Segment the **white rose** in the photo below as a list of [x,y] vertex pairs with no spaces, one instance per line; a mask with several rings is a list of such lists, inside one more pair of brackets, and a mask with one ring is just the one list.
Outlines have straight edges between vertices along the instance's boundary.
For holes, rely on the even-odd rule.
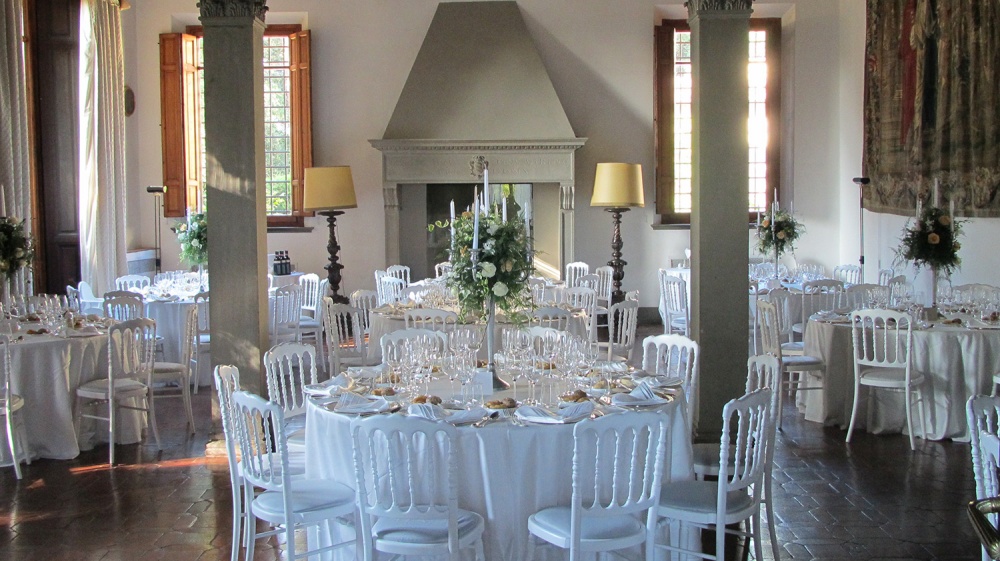
[[495,265],[489,262],[483,262],[481,266],[482,276],[486,278],[491,278],[495,275],[497,270]]
[[506,284],[502,282],[497,282],[492,289],[495,296],[502,297],[508,294],[509,290]]
[[491,235],[495,235],[498,230],[498,226],[496,225],[490,225],[488,228],[488,233]]
[[485,242],[484,247],[484,251],[491,253],[494,251],[495,247],[495,240],[491,239]]
[[24,253],[22,249],[21,250],[20,248],[15,251],[15,257],[19,258],[23,257]]
[[198,248],[201,246],[199,240],[195,239],[190,242],[193,247]]

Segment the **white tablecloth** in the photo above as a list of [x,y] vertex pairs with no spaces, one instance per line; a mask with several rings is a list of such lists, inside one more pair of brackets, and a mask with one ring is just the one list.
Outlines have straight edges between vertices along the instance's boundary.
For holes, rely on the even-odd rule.
[[[459,460],[457,484],[459,507],[479,513],[485,518],[484,547],[487,561],[530,560],[527,518],[541,508],[570,504],[572,483],[573,425],[516,426],[508,422],[497,422],[482,428],[461,427],[456,450]],[[355,488],[352,447],[349,429],[352,417],[340,415],[310,404],[307,410],[306,439],[306,471],[308,477],[332,479]],[[681,398],[663,409],[670,418],[668,462],[663,482],[692,479],[690,432],[686,420],[686,402]],[[533,559],[565,559],[566,552],[539,546]],[[352,551],[342,558],[351,558]]]
[[[405,329],[405,321],[402,316],[383,313],[373,311],[370,315],[370,329],[368,355],[370,359],[381,361],[382,357],[380,342],[383,335],[400,330]],[[568,332],[583,339],[588,337],[588,324],[585,313],[579,312],[571,316]],[[504,324],[497,322],[495,349],[501,349],[500,332],[510,324]],[[487,357],[486,346],[484,342],[480,349],[479,358],[484,361]],[[480,324],[481,328],[485,329],[485,324]]]
[[[157,322],[157,335],[162,338],[162,359],[159,355],[156,359],[168,362],[179,362],[186,317],[185,314],[188,307],[195,305],[192,299],[183,299],[176,301],[146,301],[146,315]],[[203,360],[199,367],[199,371],[196,378],[199,386],[212,386],[212,369],[210,360]],[[192,353],[196,352],[196,348],[192,348]]]
[[[966,401],[974,394],[990,394],[993,374],[1000,372],[1000,330],[972,330],[960,327],[938,325],[930,329],[913,331],[912,368],[925,376],[923,409],[928,431],[928,438],[936,440],[948,438],[967,441],[969,437],[965,412]],[[834,324],[809,321],[805,339],[805,353],[823,359],[827,365],[822,382],[824,391],[801,391],[799,399],[805,410],[806,419],[846,428],[849,423],[854,394],[853,389],[854,380],[851,331],[851,324]],[[902,393],[876,390],[874,407],[869,416],[866,395],[861,401],[856,429],[860,427],[876,433],[901,432],[906,425]],[[920,420],[914,417],[915,424]]]
[[[73,412],[77,386],[87,381],[106,378],[108,340],[107,335],[64,339],[46,335],[24,335],[22,340],[11,345],[11,382],[13,391],[24,398],[26,404],[17,414],[22,415],[28,443],[27,453],[31,458],[74,459],[80,451],[92,448],[96,442],[107,442],[107,423],[84,419],[81,428],[80,438],[75,434]],[[139,442],[141,437],[141,425],[146,421],[140,412],[121,410],[117,442],[124,444]],[[5,464],[10,461],[5,435],[0,436]]]

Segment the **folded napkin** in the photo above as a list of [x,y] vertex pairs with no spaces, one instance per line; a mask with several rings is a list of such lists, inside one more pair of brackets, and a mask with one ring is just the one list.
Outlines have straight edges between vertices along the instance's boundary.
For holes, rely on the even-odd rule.
[[100,335],[100,333],[96,327],[92,326],[85,326],[78,329],[67,329],[66,334],[67,337],[88,337]]
[[528,422],[540,424],[563,424],[574,423],[587,417],[594,411],[594,404],[591,400],[574,404],[561,409],[557,412],[553,413],[544,408],[533,406],[522,406],[517,409],[514,414],[518,419]]
[[303,387],[304,391],[307,395],[325,397],[332,396],[341,390],[350,386],[352,381],[349,377],[342,373],[335,377],[318,384],[308,384]]
[[420,417],[436,421],[445,419],[450,416],[447,411],[445,411],[440,405],[414,403],[409,405],[406,413],[410,416]]
[[650,388],[680,387],[684,384],[683,378],[679,377],[656,376],[643,380],[643,383],[648,384]]
[[850,321],[849,317],[831,310],[823,310],[813,314],[810,318],[816,321],[835,323],[836,322],[845,322]]
[[612,405],[627,406],[649,406],[667,403],[667,400],[660,397],[655,394],[647,383],[643,382],[634,390],[627,394],[615,394],[611,400]]
[[481,420],[490,413],[483,407],[476,407],[468,410],[457,410],[453,411],[444,419],[448,422],[454,425],[463,425],[472,423]]
[[356,394],[351,391],[342,395],[334,409],[335,412],[347,414],[379,413],[388,410],[389,404],[384,398],[378,397],[367,397]]
[[348,375],[354,378],[374,378],[383,374],[385,370],[384,364],[379,366],[369,367],[360,367],[356,366],[348,367],[347,372]]

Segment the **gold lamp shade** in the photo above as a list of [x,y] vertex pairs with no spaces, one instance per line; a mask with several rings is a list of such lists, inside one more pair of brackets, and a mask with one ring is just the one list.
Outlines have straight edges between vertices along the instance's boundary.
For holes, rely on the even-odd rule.
[[597,163],[591,206],[619,208],[624,207],[644,207],[642,172],[641,164],[619,163]]
[[351,170],[349,166],[334,166],[330,167],[321,167],[305,168],[304,197],[303,206],[305,210],[331,210],[356,208],[357,204]]

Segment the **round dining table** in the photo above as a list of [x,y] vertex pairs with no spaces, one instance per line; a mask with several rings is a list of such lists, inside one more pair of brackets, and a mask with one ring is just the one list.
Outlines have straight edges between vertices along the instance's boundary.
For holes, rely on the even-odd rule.
[[[18,413],[23,421],[27,443],[26,455],[30,458],[71,459],[98,443],[107,441],[108,427],[106,423],[88,419],[82,419],[79,436],[74,429],[74,409],[77,386],[92,380],[106,378],[108,365],[108,336],[104,333],[96,335],[76,337],[60,337],[47,334],[28,334],[25,328],[10,346],[11,372],[11,390],[24,399],[25,405]],[[121,409],[116,440],[122,445],[141,441],[141,431],[145,418],[140,412]],[[4,433],[0,438],[4,464],[11,462]]]
[[[495,561],[565,559],[566,551],[550,547],[532,547],[527,525],[529,515],[546,507],[570,504],[572,487],[573,424],[535,425],[517,425],[506,419],[480,426],[461,426],[455,449],[458,458],[457,485],[459,507],[479,513],[485,519],[484,544],[486,560]],[[350,430],[351,421],[356,417],[333,412],[311,400],[307,410],[306,433],[306,477],[336,480],[352,488],[356,487]],[[660,408],[668,418],[668,450],[664,468],[664,482],[693,479],[691,444],[684,397],[681,393],[676,400]],[[350,535],[341,533],[331,537],[322,530],[311,536],[322,544],[349,539]],[[341,558],[332,553],[324,559],[351,559],[354,551],[344,551]],[[493,395],[497,398],[511,395],[510,389]],[[463,559],[474,559],[471,549]]]
[[[965,409],[968,398],[974,395],[991,393],[993,375],[1000,372],[1000,329],[972,329],[958,325],[947,325],[937,322],[932,327],[912,330],[912,372],[923,374],[926,380],[922,387],[923,397],[922,409],[927,427],[927,437],[933,440],[950,439],[968,441],[969,437]],[[808,323],[805,336],[805,354],[822,359],[827,366],[821,378],[806,376],[810,387],[822,386],[822,391],[806,391],[798,393],[798,402],[808,420],[846,428],[850,420],[854,396],[854,379],[852,329],[848,321],[818,321],[812,318]],[[900,433],[906,425],[902,392],[876,391],[872,404],[864,397],[860,404],[856,428],[865,428],[872,433]],[[919,422],[919,416],[914,416],[914,423]]]

